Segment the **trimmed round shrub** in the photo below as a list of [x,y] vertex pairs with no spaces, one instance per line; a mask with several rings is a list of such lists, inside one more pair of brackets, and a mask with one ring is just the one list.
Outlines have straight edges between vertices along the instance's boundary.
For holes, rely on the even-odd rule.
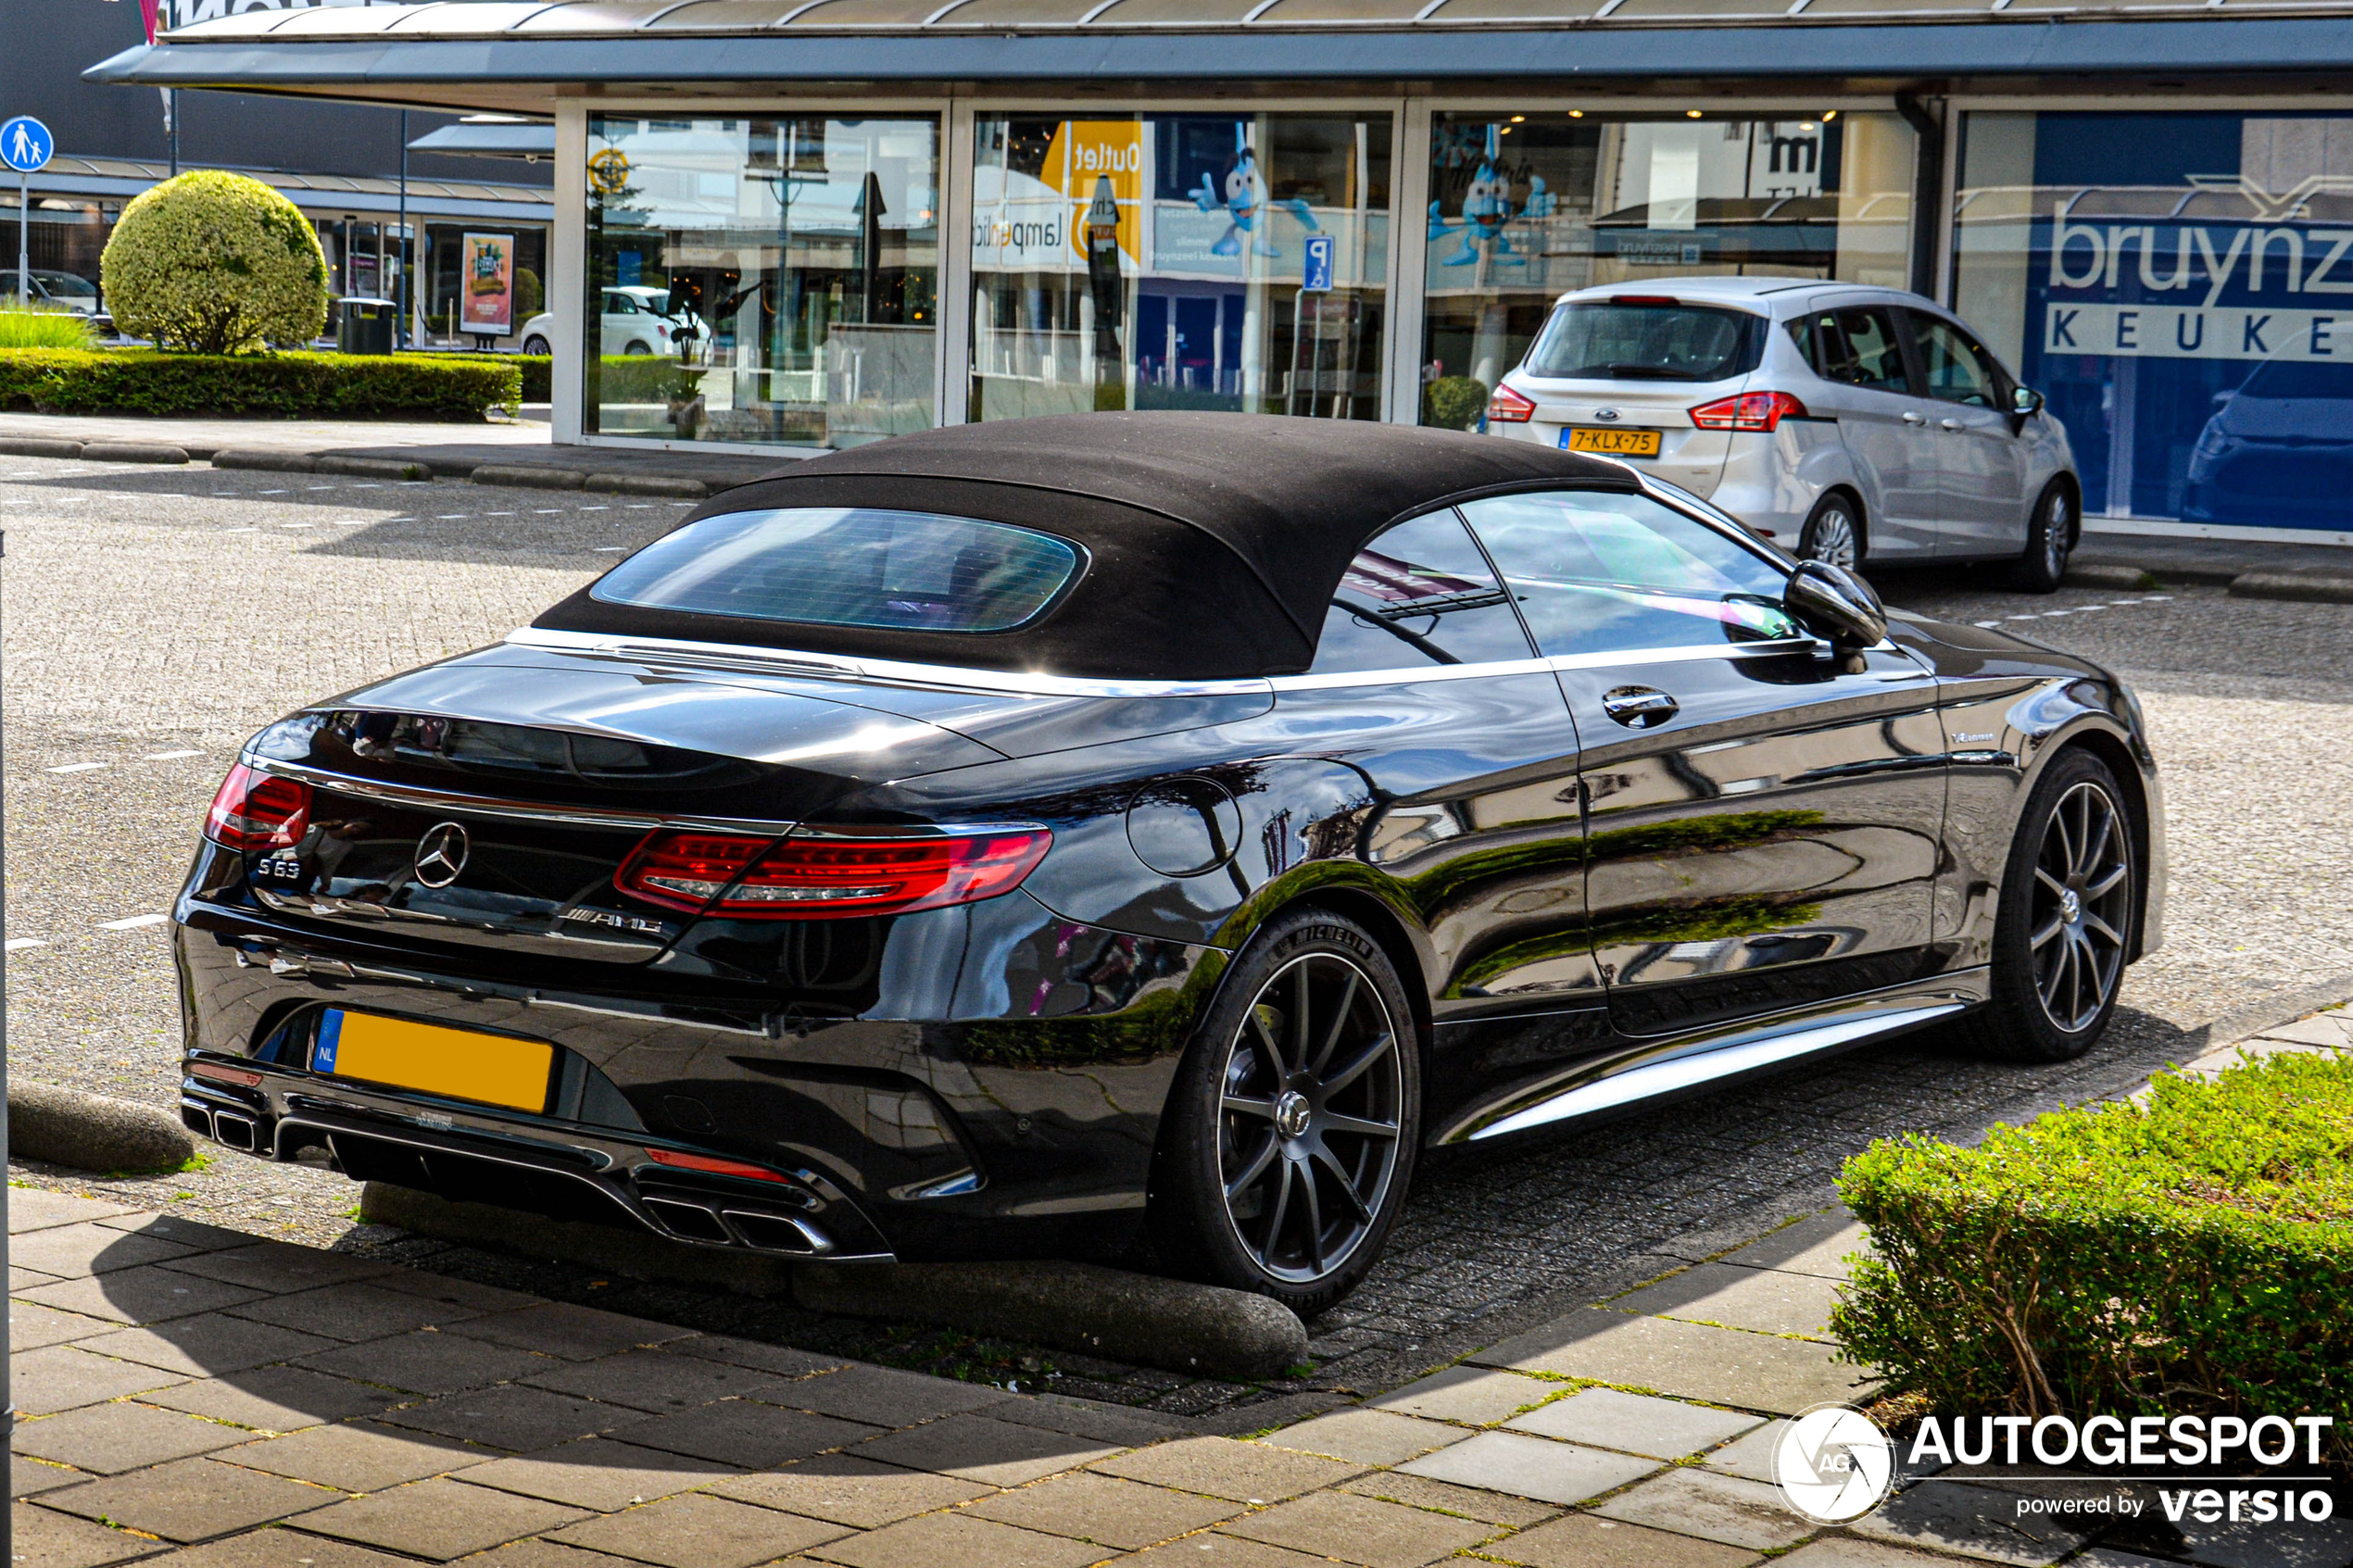
[[315,232],[297,207],[276,189],[251,178],[216,170],[197,170],[164,182],[128,203],[101,258],[103,289],[119,328],[130,335],[150,338],[161,347],[210,355],[247,352],[273,344],[299,345],[322,331],[327,306],[327,266]]
[[1428,422],[1440,428],[1462,430],[1473,427],[1485,410],[1491,394],[1484,383],[1470,376],[1446,376],[1430,383],[1427,393]]

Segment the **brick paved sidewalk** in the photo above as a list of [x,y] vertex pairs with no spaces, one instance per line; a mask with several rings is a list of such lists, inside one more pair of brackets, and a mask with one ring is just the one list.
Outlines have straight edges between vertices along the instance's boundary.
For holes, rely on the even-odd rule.
[[[1077,1568],[1113,1560],[1247,1568],[1412,1568],[1463,1556],[1544,1568],[1742,1568],[1783,1555],[1796,1568],[1954,1568],[1963,1561],[2033,1568],[2072,1556],[2095,1568],[2178,1562],[2332,1568],[2353,1555],[2347,1522],[2263,1534],[2126,1524],[2088,1554],[2095,1526],[2020,1512],[2015,1481],[1927,1477],[1848,1530],[1818,1532],[1782,1505],[1767,1468],[1784,1417],[1818,1401],[1856,1398],[1863,1374],[1834,1361],[1824,1325],[1856,1228],[1831,1211],[1718,1254],[1691,1248],[1691,1266],[1370,1400],[1249,1441],[1205,1435],[1171,1417],[898,1372],[596,1311],[54,1192],[10,1192],[15,1397],[16,1562],[32,1568],[89,1568],[171,1553],[200,1568],[364,1568],[465,1560],[491,1568],[747,1568],[785,1559],[849,1568]],[[2353,1049],[2353,1026],[2321,1014],[2190,1066],[2206,1072],[2246,1051]]]

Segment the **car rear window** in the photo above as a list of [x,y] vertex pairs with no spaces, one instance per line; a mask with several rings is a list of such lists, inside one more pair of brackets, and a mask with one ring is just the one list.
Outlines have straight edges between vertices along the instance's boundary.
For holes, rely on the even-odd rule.
[[2258,367],[2238,390],[2240,395],[2259,399],[2295,400],[2314,399],[2353,401],[2353,366],[2308,361],[2270,360]]
[[1076,577],[1084,561],[1079,548],[1057,537],[1014,526],[930,513],[872,508],[800,508],[728,513],[690,522],[628,558],[592,587],[591,597],[607,602],[672,611],[837,626],[975,633],[1009,631],[1035,618]]
[[1620,298],[1575,302],[1557,307],[1530,350],[1523,369],[1533,376],[1566,379],[1647,380],[1705,383],[1743,376],[1760,362],[1767,324],[1764,319],[1743,311],[1687,304],[1668,298]]

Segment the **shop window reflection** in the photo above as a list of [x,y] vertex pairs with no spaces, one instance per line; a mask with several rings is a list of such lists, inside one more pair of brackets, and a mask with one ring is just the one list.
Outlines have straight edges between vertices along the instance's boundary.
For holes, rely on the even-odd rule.
[[984,117],[975,125],[971,418],[979,420],[1102,409],[1198,408],[1378,420],[1385,326],[1390,163],[1390,119],[1268,114],[1095,118]]
[[937,366],[937,123],[935,119],[782,119],[664,120],[591,117],[585,429],[611,436],[845,447],[934,424]]
[[1432,119],[1420,418],[1424,423],[1475,429],[1500,378],[1520,362],[1560,294],[1587,286],[1697,275],[1772,275],[1906,287],[1915,136],[1896,115],[1831,112],[1753,119],[1549,115],[1441,114]]

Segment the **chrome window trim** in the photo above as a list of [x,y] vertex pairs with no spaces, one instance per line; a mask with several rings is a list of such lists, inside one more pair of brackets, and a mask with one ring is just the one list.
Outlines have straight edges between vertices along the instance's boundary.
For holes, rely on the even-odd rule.
[[799,825],[794,822],[581,808],[553,803],[525,802],[451,791],[432,790],[355,778],[304,764],[260,757],[247,750],[239,759],[248,769],[366,798],[425,809],[517,820],[558,822],[572,826],[604,827],[647,831],[664,827],[750,833],[782,837]]
[[[1623,649],[1511,660],[1273,677],[1269,683],[1277,692],[1324,689],[1359,685],[1397,684],[1632,665],[1811,653],[1818,654],[1827,646],[1820,639],[1807,636],[1750,643],[1684,646],[1646,649]],[[1867,651],[1895,651],[1892,643],[1884,642]]]
[[1270,694],[1271,684],[1265,676],[1216,680],[1121,680],[1059,676],[1041,671],[989,670],[679,639],[565,632],[525,627],[508,634],[507,644],[627,661],[684,664],[763,674],[979,692],[984,694],[1073,697],[1176,697]]

